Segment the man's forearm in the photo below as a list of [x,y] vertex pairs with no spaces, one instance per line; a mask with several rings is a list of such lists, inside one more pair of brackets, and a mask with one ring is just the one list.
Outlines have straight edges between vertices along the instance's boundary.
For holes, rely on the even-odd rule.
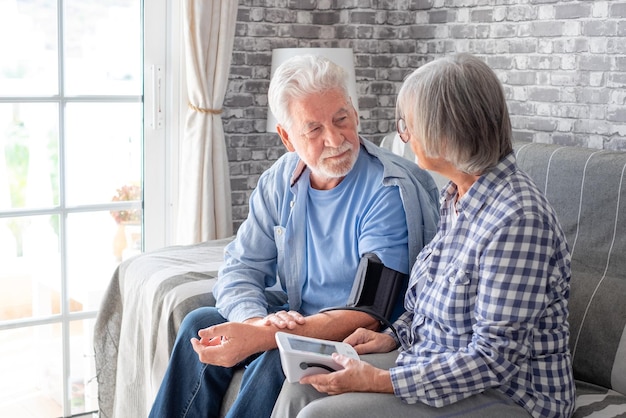
[[[358,328],[364,328],[377,330],[380,322],[363,312],[344,310],[337,310],[316,314],[306,317],[303,324],[299,324],[292,328],[281,328],[274,326],[263,326],[264,333],[263,344],[266,350],[276,348],[276,344],[274,334],[279,331],[311,337],[332,340],[341,341],[353,332]],[[257,318],[245,322],[248,324],[260,326],[263,319]]]
[[365,313],[354,311],[330,311],[307,317],[303,323],[291,328],[282,328],[273,324],[267,325],[265,318],[250,318],[243,323],[231,322],[216,325],[199,331],[200,340],[192,339],[192,344],[201,362],[226,367],[231,367],[253,354],[276,348],[275,334],[279,331],[319,338],[341,341],[359,327],[378,329],[378,322]]

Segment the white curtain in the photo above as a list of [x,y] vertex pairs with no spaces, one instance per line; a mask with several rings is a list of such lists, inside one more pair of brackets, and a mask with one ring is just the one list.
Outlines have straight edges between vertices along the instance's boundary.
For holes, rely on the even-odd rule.
[[179,244],[191,244],[213,239],[225,238],[233,234],[232,219],[230,177],[221,114],[230,68],[235,31],[238,2],[229,0],[184,0],[184,28],[186,80],[189,105],[184,134],[180,149],[181,160],[180,171],[178,216],[176,240]]

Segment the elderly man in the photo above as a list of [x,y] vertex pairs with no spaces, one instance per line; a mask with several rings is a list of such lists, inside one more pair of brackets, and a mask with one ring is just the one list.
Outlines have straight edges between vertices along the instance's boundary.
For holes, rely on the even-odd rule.
[[[248,217],[239,230],[236,238],[226,249],[225,260],[213,291],[216,298],[216,307],[201,308],[190,313],[182,323],[167,371],[151,412],[151,417],[218,416],[225,393],[237,367],[245,367],[241,390],[228,415],[235,417],[269,417],[284,380],[274,334],[280,330],[296,334],[336,340],[341,340],[360,327],[377,330],[379,322],[367,313],[343,310],[320,313],[325,308],[346,305],[361,257],[373,252],[387,268],[407,274],[418,252],[433,237],[437,224],[437,190],[430,176],[416,166],[377,147],[357,134],[358,116],[349,98],[344,70],[321,56],[300,56],[287,61],[276,70],[269,89],[269,104],[278,121],[277,130],[288,152],[262,175],[251,197]],[[283,296],[277,300],[268,297],[268,288]]]

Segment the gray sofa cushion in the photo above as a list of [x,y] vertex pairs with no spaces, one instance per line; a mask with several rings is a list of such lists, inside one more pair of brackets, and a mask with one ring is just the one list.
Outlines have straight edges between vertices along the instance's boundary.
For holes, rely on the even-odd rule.
[[612,390],[585,382],[576,381],[576,409],[573,418],[592,417],[607,417],[626,416],[626,396]]
[[601,277],[596,274],[577,271],[576,278],[572,280],[570,304],[570,321],[571,325],[570,348],[573,358],[575,378],[581,380],[617,390],[622,393],[626,393],[626,335],[624,331],[626,326],[626,304],[624,300],[626,293],[626,281],[615,277]]
[[595,150],[533,143],[515,144],[519,166],[534,178],[537,184],[546,194],[556,211],[567,237],[572,254],[572,275],[570,301],[570,348],[572,352],[575,378],[626,394],[626,260],[626,153]]

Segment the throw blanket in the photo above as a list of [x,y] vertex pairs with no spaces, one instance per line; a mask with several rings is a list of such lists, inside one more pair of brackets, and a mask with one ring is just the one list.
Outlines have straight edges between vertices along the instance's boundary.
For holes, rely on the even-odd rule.
[[115,271],[103,299],[94,330],[94,340],[100,417],[146,417],[148,413],[166,369],[180,323],[188,312],[200,306],[214,306],[215,301],[211,292],[217,276],[217,271],[223,260],[223,249],[233,238],[229,238],[188,246],[175,246],[143,254],[123,262]]

